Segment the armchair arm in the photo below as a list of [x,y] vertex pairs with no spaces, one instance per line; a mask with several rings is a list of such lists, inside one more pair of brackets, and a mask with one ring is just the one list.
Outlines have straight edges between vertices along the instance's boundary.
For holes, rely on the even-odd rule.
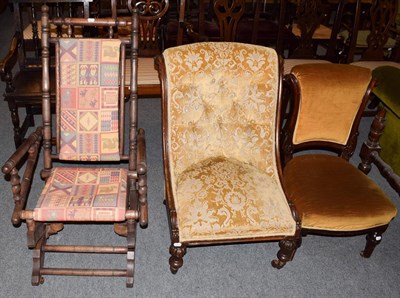
[[8,52],[4,58],[0,61],[0,74],[1,80],[7,82],[11,82],[12,77],[11,72],[16,63],[18,54],[18,48],[20,45],[21,40],[20,39],[20,33],[17,32],[12,39],[9,48]]
[[147,192],[147,163],[146,152],[145,133],[144,129],[139,129],[138,133],[138,137],[137,142],[138,140],[137,163],[138,180],[139,206],[139,217],[140,225],[143,227],[147,226],[148,222],[148,215]]
[[[6,175],[10,175],[10,179],[14,202],[15,204],[14,210],[12,216],[12,222],[16,227],[21,223],[21,211],[25,208],[27,196],[31,185],[34,172],[39,156],[39,151],[43,131],[42,127],[39,127],[23,142],[2,167],[2,172]],[[25,163],[26,165],[23,176],[22,181],[19,175],[18,167],[28,153]]]

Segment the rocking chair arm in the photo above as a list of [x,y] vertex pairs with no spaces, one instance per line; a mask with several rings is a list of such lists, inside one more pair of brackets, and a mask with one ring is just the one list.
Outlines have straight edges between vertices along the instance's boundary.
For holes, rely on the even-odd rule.
[[[10,175],[10,180],[14,203],[14,208],[11,220],[14,226],[19,226],[23,218],[22,216],[22,212],[25,208],[27,199],[35,170],[39,157],[40,145],[42,138],[42,127],[40,127],[28,137],[2,167],[2,172],[7,175]],[[20,178],[18,170],[21,162],[26,158],[25,163],[25,167],[22,179]]]
[[138,141],[137,167],[138,181],[139,205],[139,220],[141,227],[145,228],[148,224],[148,215],[147,192],[147,165],[146,152],[145,133],[144,129],[139,129],[138,134],[137,143]]
[[35,132],[32,133],[17,149],[12,155],[5,163],[2,167],[2,172],[5,174],[10,174],[13,169],[15,168],[28,152],[31,148],[34,145],[38,142],[41,142],[42,137],[43,129],[42,127],[38,127]]
[[16,33],[12,39],[11,42],[9,49],[6,55],[3,59],[0,60],[0,72],[1,80],[4,81],[9,81],[12,79],[11,72],[16,63],[18,54],[18,49],[20,42],[19,33]]
[[139,129],[137,143],[138,141],[138,146],[137,165],[137,171],[139,175],[143,175],[147,173],[147,167],[146,148],[145,137],[145,133],[144,129]]

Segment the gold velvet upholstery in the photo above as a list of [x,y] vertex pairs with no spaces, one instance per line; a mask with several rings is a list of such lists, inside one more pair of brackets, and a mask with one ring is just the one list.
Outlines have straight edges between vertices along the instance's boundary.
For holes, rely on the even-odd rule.
[[292,198],[297,210],[301,216],[302,228],[335,231],[351,231],[367,229],[388,224],[396,215],[396,208],[379,187],[368,177],[344,159],[336,156],[311,154],[296,157],[288,162],[284,171],[284,185],[288,196]]
[[[301,101],[298,116],[294,133],[293,143],[297,144],[308,141],[321,140],[335,142],[341,144],[345,144],[348,139],[352,125],[361,103],[367,86],[371,79],[371,71],[360,67],[346,65],[328,64],[324,64],[322,73],[321,71],[321,64],[305,64],[296,66],[291,70],[298,80],[301,91]],[[316,86],[324,86],[321,88]]]
[[291,115],[283,129],[282,152],[284,161],[283,182],[285,193],[294,205],[300,218],[302,234],[312,233],[317,234],[348,235],[367,234],[367,243],[361,255],[367,258],[371,255],[375,247],[379,243],[386,228],[397,213],[396,207],[374,181],[369,178],[348,161],[356,148],[359,122],[368,100],[373,83],[370,69],[349,65],[321,64],[307,64],[294,67],[291,74],[284,79],[293,96]]

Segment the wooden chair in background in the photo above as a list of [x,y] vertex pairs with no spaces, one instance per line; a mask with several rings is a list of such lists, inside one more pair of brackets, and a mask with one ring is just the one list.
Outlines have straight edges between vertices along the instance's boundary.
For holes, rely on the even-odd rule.
[[[42,5],[42,24],[41,49],[43,80],[42,85],[43,127],[38,127],[3,165],[2,171],[10,179],[15,206],[12,216],[12,223],[17,226],[26,221],[28,245],[33,251],[32,285],[38,285],[44,282],[43,275],[102,276],[115,276],[126,277],[126,287],[133,287],[137,222],[143,227],[147,225],[147,175],[145,137],[143,129],[138,129],[137,84],[138,19],[136,11],[130,21],[112,19],[62,18],[49,18],[49,6]],[[51,268],[45,266],[45,254],[53,252],[80,253],[126,254],[126,268],[116,269]],[[92,245],[99,240],[104,243],[104,239],[92,239],[88,245],[71,245],[48,242],[50,237],[71,224],[77,225],[80,230],[74,232],[88,231],[88,225],[101,223],[113,225],[115,233],[128,239],[126,245],[118,246]],[[64,38],[50,37],[50,25],[80,26],[131,26],[132,38],[74,38],[70,36]],[[40,173],[45,185],[34,208],[28,208],[27,202],[39,155],[42,149],[44,165]],[[129,47],[129,61],[131,69],[129,107],[125,108],[124,75],[127,47]],[[56,80],[55,98],[56,112],[55,122],[51,118],[51,80]],[[54,42],[56,77],[51,76],[50,51]],[[19,171],[22,161],[26,161],[22,180]],[[125,112],[129,113],[129,122],[124,124]],[[129,131],[124,133],[126,127]]]
[[[11,0],[15,17],[15,33],[10,45],[9,50],[5,57],[0,61],[0,72],[1,80],[6,83],[4,98],[7,102],[11,115],[11,121],[13,126],[15,147],[18,147],[24,139],[28,128],[34,125],[34,114],[41,112],[41,83],[42,77],[40,51],[41,25],[39,18],[40,16],[40,6],[42,1],[31,0],[27,1],[21,0]],[[56,1],[48,1],[52,15],[68,17],[69,16],[79,14],[86,18],[90,16],[89,5],[93,0],[73,0],[67,1],[60,0]],[[66,33],[65,28],[52,25],[51,30],[52,36],[60,36]],[[51,97],[54,102],[55,96],[55,86],[51,86]],[[20,113],[21,108],[25,108],[25,117],[21,120],[24,113]],[[13,69],[18,64],[18,70],[13,73]]]
[[[132,13],[133,9],[137,9],[139,16],[139,33],[138,84],[138,97],[159,97],[161,94],[160,83],[157,72],[154,67],[154,58],[161,53],[165,46],[165,23],[170,4],[170,0],[132,0],[134,1],[111,0],[109,11],[105,9],[104,5],[99,7],[103,16],[110,16],[115,19],[118,18],[129,18]],[[119,28],[118,36],[130,35],[130,28]],[[125,76],[126,80],[126,85],[129,86],[130,74],[130,70],[128,66]]]
[[385,0],[369,1],[357,0],[356,5],[355,18],[354,23],[348,35],[345,52],[345,62],[348,63],[356,62],[353,64],[371,68],[371,63],[366,61],[375,61],[394,60],[395,53],[393,51],[397,45],[396,19],[398,8],[398,0]]

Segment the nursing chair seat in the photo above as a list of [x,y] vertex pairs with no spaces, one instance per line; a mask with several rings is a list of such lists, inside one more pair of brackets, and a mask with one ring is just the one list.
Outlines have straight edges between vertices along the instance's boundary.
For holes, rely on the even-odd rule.
[[274,180],[264,172],[249,164],[245,164],[235,159],[221,156],[204,160],[191,166],[176,177],[177,181],[176,206],[179,217],[178,227],[181,232],[180,237],[181,241],[218,240],[237,238],[264,237],[275,235],[289,235],[293,233],[293,219],[284,194]]
[[357,231],[385,225],[397,214],[393,204],[379,187],[367,176],[341,157],[315,154],[299,156],[289,161],[285,167],[284,176],[285,189],[290,197],[292,197],[297,210],[301,216],[302,228],[312,230],[349,231]]

